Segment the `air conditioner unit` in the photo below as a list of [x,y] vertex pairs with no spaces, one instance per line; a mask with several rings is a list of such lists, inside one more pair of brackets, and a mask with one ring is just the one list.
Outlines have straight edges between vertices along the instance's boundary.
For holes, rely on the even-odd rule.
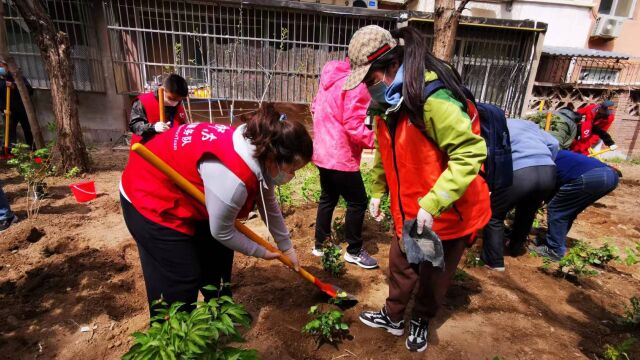
[[621,18],[604,15],[600,15],[597,19],[592,31],[591,37],[604,38],[615,38],[619,36],[623,22]]
[[[359,1],[360,2],[364,2],[370,10],[371,9],[377,9],[378,7],[379,0],[360,0]],[[349,0],[348,1],[348,6],[352,7],[354,2],[358,1],[359,0]]]

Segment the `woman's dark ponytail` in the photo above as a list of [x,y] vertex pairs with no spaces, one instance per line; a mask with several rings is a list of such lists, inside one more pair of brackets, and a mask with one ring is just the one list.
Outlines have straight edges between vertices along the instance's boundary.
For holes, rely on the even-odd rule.
[[263,104],[259,110],[246,122],[246,127],[243,135],[256,147],[254,156],[262,166],[270,159],[280,164],[287,163],[291,164],[297,161],[307,164],[311,159],[313,150],[312,140],[308,132],[303,124],[297,121],[285,120],[280,113],[277,112],[272,104]]
[[466,107],[466,98],[461,80],[459,75],[451,65],[437,58],[428,50],[427,45],[426,38],[421,32],[414,28],[410,27],[402,27],[391,31],[392,36],[397,39],[402,39],[404,43],[402,50],[396,52],[395,58],[404,65],[403,94],[404,98],[403,103],[405,111],[407,112],[413,124],[417,126],[421,129],[424,129],[424,112],[423,108],[424,102],[424,86],[425,88],[424,75],[425,71],[432,71],[436,73],[439,80],[443,82],[446,88],[450,90],[454,97]]

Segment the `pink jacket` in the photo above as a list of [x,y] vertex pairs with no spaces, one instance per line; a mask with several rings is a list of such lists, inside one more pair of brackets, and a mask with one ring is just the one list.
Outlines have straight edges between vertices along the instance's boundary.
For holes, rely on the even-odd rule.
[[320,79],[319,91],[312,104],[314,144],[313,153],[313,162],[319,167],[342,171],[359,171],[362,149],[367,148],[372,149],[374,145],[374,133],[366,127],[364,122],[368,106],[371,99],[366,87],[363,83],[351,91],[343,91],[342,87],[346,80],[350,70],[348,61],[329,61],[323,68]]

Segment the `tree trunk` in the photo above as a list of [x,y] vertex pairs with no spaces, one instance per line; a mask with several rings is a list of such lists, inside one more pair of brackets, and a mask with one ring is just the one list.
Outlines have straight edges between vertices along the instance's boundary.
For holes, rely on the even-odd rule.
[[438,58],[451,63],[453,59],[455,48],[455,40],[459,21],[461,14],[469,0],[462,0],[459,7],[455,9],[455,0],[435,0],[435,11],[433,53]]
[[0,35],[0,56],[7,64],[9,72],[12,74],[22,100],[28,119],[37,149],[45,146],[44,140],[42,134],[37,118],[36,113],[27,88],[24,82],[20,68],[16,64],[15,60],[8,50],[6,34],[6,26],[4,16],[4,7],[0,5],[0,27],[3,31]]
[[89,158],[82,134],[78,115],[77,98],[72,79],[73,65],[70,55],[70,46],[68,34],[56,30],[52,21],[38,0],[18,1],[13,2],[27,25],[39,49],[49,77],[53,109],[57,127],[57,138],[55,148],[55,152],[60,155],[60,167],[61,171],[67,171],[74,167],[78,167],[83,171],[89,171]]

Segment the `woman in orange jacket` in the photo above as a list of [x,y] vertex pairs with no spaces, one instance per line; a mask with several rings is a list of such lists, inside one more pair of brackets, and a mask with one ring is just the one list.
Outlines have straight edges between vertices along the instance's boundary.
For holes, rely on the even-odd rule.
[[[490,218],[489,194],[486,182],[477,175],[486,156],[486,145],[479,133],[479,124],[476,115],[473,128],[466,110],[475,110],[474,106],[466,100],[459,77],[448,65],[434,57],[428,50],[424,36],[414,28],[406,27],[390,32],[378,26],[366,26],[355,33],[349,45],[351,73],[343,89],[347,90],[365,82],[372,99],[372,106],[378,114],[375,120],[376,141],[375,180],[370,208],[373,217],[379,217],[379,197],[388,189],[396,234],[389,253],[389,295],[383,308],[378,311],[364,311],[359,319],[368,326],[382,328],[397,336],[404,334],[404,313],[416,285],[418,286],[406,346],[411,351],[424,351],[427,346],[428,319],[434,317],[443,299],[466,245]],[[400,246],[405,221],[417,219],[418,234],[430,227],[443,240],[444,270],[433,266],[430,262],[410,264]],[[437,79],[441,80],[446,86],[425,99],[423,93],[426,83]],[[399,38],[404,39],[404,46],[398,45]]]

